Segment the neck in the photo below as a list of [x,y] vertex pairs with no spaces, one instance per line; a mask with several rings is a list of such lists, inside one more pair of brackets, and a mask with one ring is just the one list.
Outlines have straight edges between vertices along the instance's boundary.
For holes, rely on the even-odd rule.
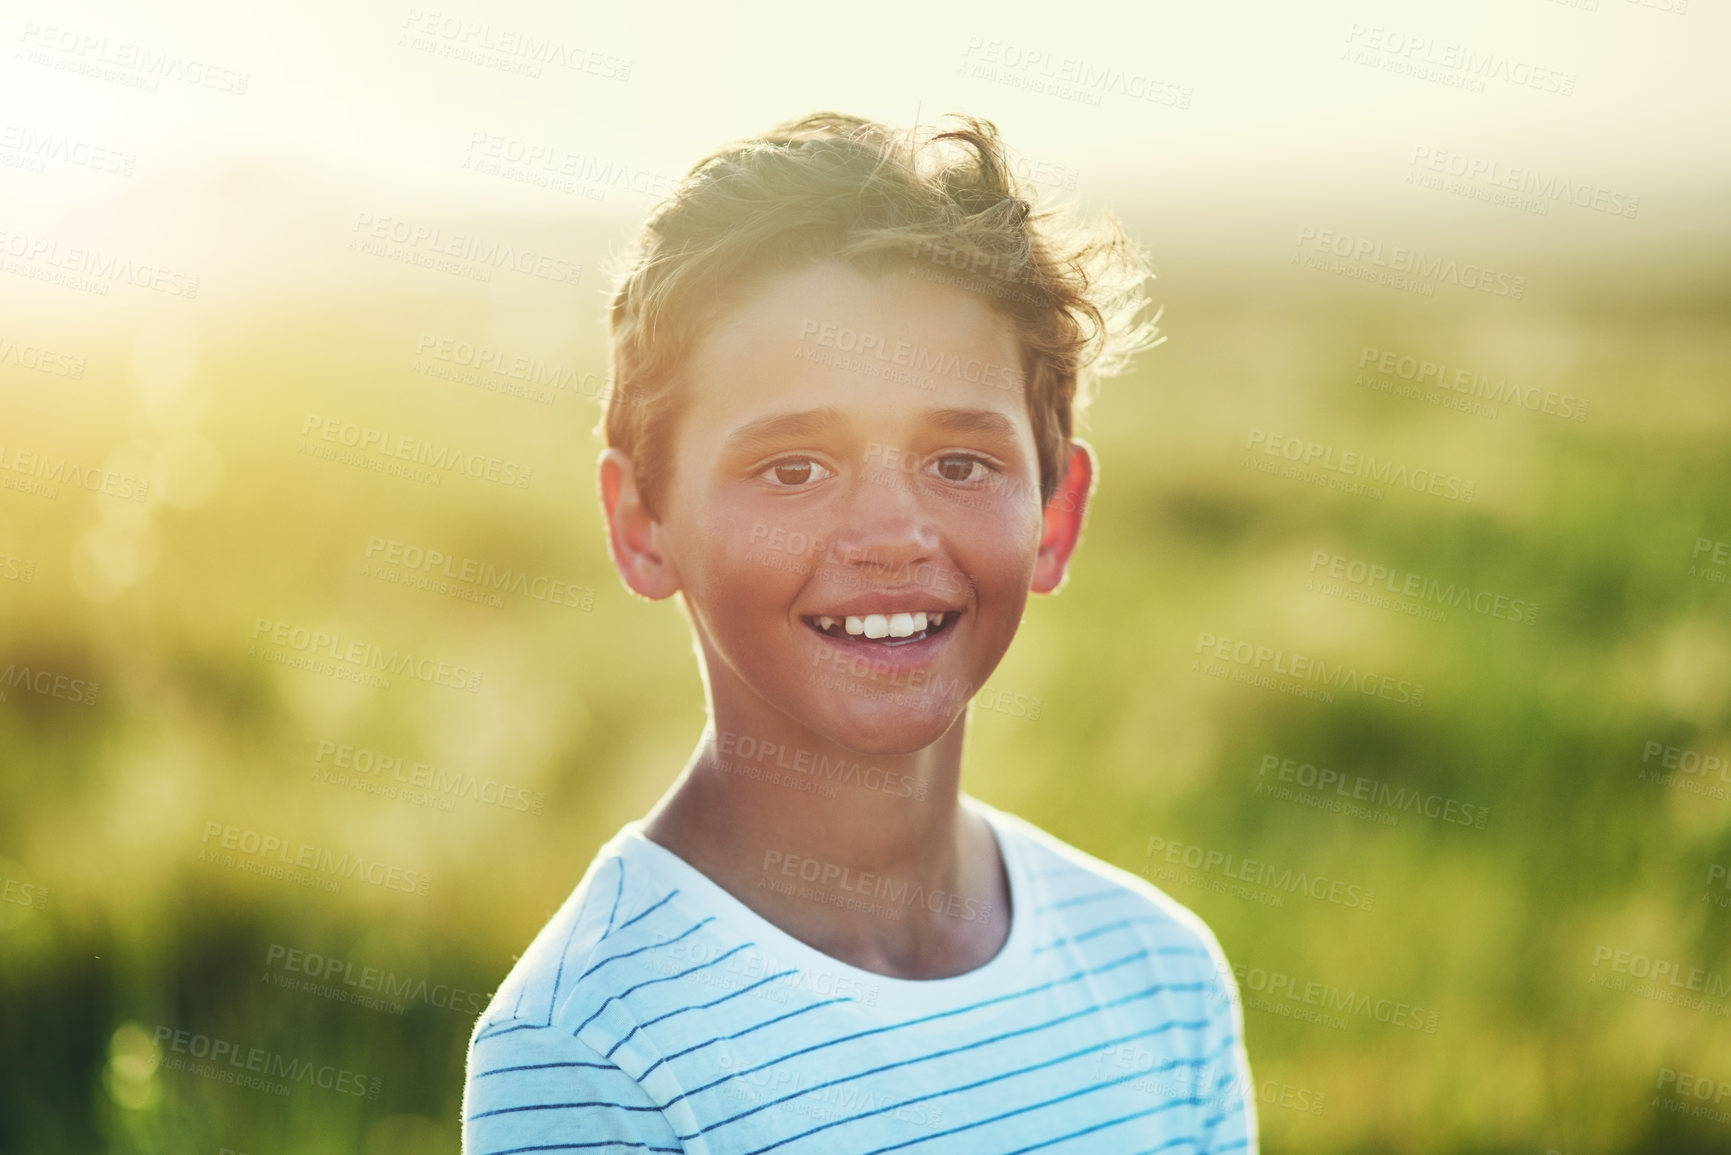
[[990,829],[960,802],[959,779],[965,715],[934,744],[910,753],[874,756],[834,743],[770,708],[712,698],[711,720],[682,774],[645,821],[644,835],[674,851],[762,917],[804,942],[863,969],[906,977],[940,977],[973,969],[997,953],[1009,924],[1008,886]]
[[962,840],[964,811],[959,801],[959,764],[965,723],[960,721],[935,745],[909,754],[873,756],[811,735],[732,724],[726,717],[715,720],[703,733],[681,777],[651,815],[650,826],[689,817],[698,821],[688,832],[706,857],[750,865],[776,853],[823,858],[853,869],[918,875],[942,886]]

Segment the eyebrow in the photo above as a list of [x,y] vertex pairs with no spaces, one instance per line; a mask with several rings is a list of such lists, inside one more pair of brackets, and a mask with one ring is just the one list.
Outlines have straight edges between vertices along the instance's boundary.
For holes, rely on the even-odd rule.
[[977,409],[952,409],[929,410],[925,415],[927,420],[944,431],[959,434],[972,434],[1003,438],[1012,442],[1016,440],[1017,427],[1015,422],[1000,411]]
[[723,447],[725,452],[747,454],[759,452],[772,448],[789,438],[797,438],[815,433],[841,420],[842,413],[832,406],[775,415],[748,422],[728,436]]
[[[787,440],[813,435],[843,420],[843,414],[834,406],[773,415],[749,422],[727,436],[722,449],[727,454],[753,455],[773,449]],[[1013,443],[1018,435],[1016,423],[1000,411],[981,409],[948,408],[928,410],[921,416],[935,427],[947,433],[1000,438]]]

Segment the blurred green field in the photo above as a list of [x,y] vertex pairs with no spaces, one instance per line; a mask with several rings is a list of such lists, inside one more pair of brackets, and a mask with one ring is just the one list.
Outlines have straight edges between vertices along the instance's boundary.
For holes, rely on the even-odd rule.
[[[1723,571],[1692,560],[1699,539],[1731,541],[1731,283],[1720,270],[1538,266],[1520,303],[1443,287],[1430,299],[1286,265],[1206,276],[1178,261],[1155,286],[1169,340],[1103,389],[1084,424],[1102,459],[1101,488],[1069,587],[1031,605],[1022,633],[973,714],[966,789],[1103,859],[1153,878],[1212,925],[1239,975],[1268,1151],[1704,1152],[1731,1149],[1731,1121],[1693,1114],[1664,1071],[1731,1082],[1731,994],[1694,1007],[1607,986],[1615,950],[1731,976],[1731,893],[1710,868],[1731,863],[1731,800],[1641,778],[1647,744],[1731,755],[1731,600]],[[677,772],[704,723],[699,683],[678,611],[629,599],[607,564],[594,495],[591,388],[603,370],[598,285],[480,284],[336,252],[323,279],[124,320],[64,294],[37,306],[83,336],[92,367],[79,383],[0,365],[8,448],[46,449],[156,478],[153,501],[0,491],[0,557],[28,561],[30,578],[0,576],[0,663],[97,683],[89,706],[12,683],[0,701],[0,1027],[12,1067],[0,1081],[0,1150],[30,1152],[455,1153],[465,1040],[475,1012],[618,824],[642,814]],[[526,489],[449,475],[437,486],[309,456],[303,427],[328,416],[534,465]],[[1203,634],[1316,656],[1424,685],[1422,707],[1347,692],[1330,703],[1238,683],[1194,668]],[[1246,468],[1256,431],[1306,439],[1472,480],[1471,502],[1393,488],[1379,500]],[[1591,402],[1581,422],[1507,405],[1485,417],[1378,390],[1360,380],[1365,348],[1411,354]],[[482,671],[478,693],[397,675],[386,689],[257,657],[262,620]],[[1319,551],[1537,605],[1532,625],[1458,607],[1433,621],[1315,587]],[[391,541],[569,584],[577,606],[506,591],[496,605],[402,584],[372,570]],[[252,872],[221,856],[212,824],[363,857],[408,886],[347,879],[336,894]],[[343,745],[499,784],[491,804],[476,789],[442,809],[320,780]],[[353,1076],[352,1088],[297,1082],[287,1097],[174,1069],[174,1030]],[[428,335],[524,351],[563,371],[552,405],[429,374]],[[1485,811],[1483,827],[1381,807],[1383,820],[1319,808],[1331,795],[1264,771],[1271,756]],[[373,967],[409,992],[400,1014],[282,985],[289,950],[338,960],[351,980]],[[1165,859],[1174,844],[1345,883],[1371,905],[1245,885]],[[1303,1021],[1275,980],[1373,1007]],[[1409,1007],[1420,1028],[1377,1020],[1383,1004]]]

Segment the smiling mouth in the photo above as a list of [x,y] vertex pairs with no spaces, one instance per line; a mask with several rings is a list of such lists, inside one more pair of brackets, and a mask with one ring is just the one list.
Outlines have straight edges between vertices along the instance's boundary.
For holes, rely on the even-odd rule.
[[804,621],[814,630],[827,638],[886,646],[906,645],[928,639],[949,629],[961,616],[960,611],[924,612],[911,613],[874,614],[840,617],[822,615],[805,617]]

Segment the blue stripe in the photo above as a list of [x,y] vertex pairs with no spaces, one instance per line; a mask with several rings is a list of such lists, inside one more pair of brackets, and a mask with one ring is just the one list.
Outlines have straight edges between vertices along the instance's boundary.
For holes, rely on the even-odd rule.
[[[1122,1079],[1079,1089],[1043,1102],[1028,1105],[946,1131],[905,1141],[891,1146],[876,1149],[867,1155],[876,1155],[974,1129],[1033,1111],[1070,1101],[1080,1096],[1102,1090],[1126,1081]],[[1152,1109],[1161,1110],[1182,1104],[1184,1100],[1177,1100],[1168,1103],[1165,1107]]]
[[[756,944],[748,942],[740,945],[711,960],[679,973],[645,980],[630,987],[618,994],[609,996],[586,1020],[570,1033],[575,1037],[606,1009],[609,1004],[615,1001],[621,1001],[638,990],[661,983],[676,981],[689,975],[716,965],[740,951],[747,949]],[[690,933],[699,927],[695,926],[685,933]],[[684,938],[683,934],[668,942]],[[669,945],[666,943],[658,943],[653,946]],[[617,1042],[613,1049],[617,1049]],[[632,954],[639,953],[633,950]]]
[[750,1075],[779,1063],[832,1046],[840,1045],[868,1037],[943,1019],[1000,1003],[1015,1000],[1093,975],[1102,973],[1146,956],[1146,949],[1091,970],[1080,970],[1061,979],[1052,980],[1034,987],[985,1000],[963,1007],[935,1013],[923,1017],[860,1031],[853,1034],[822,1041],[764,1062],[757,1067],[729,1075],[693,1089],[680,1097],[693,1096],[717,1086],[738,1075]]
[[512,1072],[562,1068],[618,1069],[612,1064],[575,1061],[561,1061],[505,1067],[477,1073],[474,1077],[479,1078]]
[[[547,1025],[551,1026],[556,1011],[558,994],[571,944],[582,924],[581,912],[577,911],[573,918],[573,925],[560,949],[558,965],[549,1000],[549,1007],[547,1015]],[[611,930],[613,918],[616,914],[622,894],[625,869],[624,863],[621,858],[616,893],[607,926],[596,946],[602,941]]]
[[[1073,936],[1064,936],[1035,948],[1034,954],[1065,944],[1082,942],[1109,931],[1131,926],[1154,923],[1173,926],[1174,920],[1165,916],[1140,916],[1094,927],[1089,930]],[[1200,948],[1165,948],[1158,953],[1200,954],[1205,956],[1208,952]]]
[[681,892],[676,887],[660,899],[618,927],[614,933],[622,932],[666,903]]
[[[680,891],[676,888],[615,930],[612,925],[613,919],[617,913],[620,895],[616,894],[613,909],[609,916],[608,925],[601,938],[596,943],[594,949],[599,949],[600,945],[612,934],[622,932],[672,899]],[[550,1002],[547,1025],[552,1025],[557,1002],[558,990],[564,967],[566,954],[569,949],[569,938],[566,945],[560,956],[559,970],[555,980],[552,998]],[[579,982],[601,966],[614,959],[610,958],[594,965],[579,978]],[[621,858],[620,885],[622,890],[624,871],[624,864]],[[624,954],[612,957],[626,957]],[[575,926],[572,933],[575,934]]]
[[[526,1029],[548,1029],[546,1024],[519,1021],[509,1019],[496,1022],[486,1031],[476,1034],[475,1039],[476,1043],[495,1037]],[[494,1027],[502,1027],[503,1029],[491,1029]],[[504,1026],[507,1022],[512,1025]]]
[[[877,1116],[908,1106],[953,1094],[974,1090],[989,1084],[1057,1065],[1131,1040],[1161,1033],[1174,1027],[1193,1027],[1197,1024],[1171,1022],[1105,1043],[1083,1048],[1047,1061],[996,1075],[973,1083],[930,1093],[876,1110],[835,1121],[802,1133],[782,1142],[790,1142],[829,1128]],[[1050,1101],[1046,1105],[1136,1080],[1147,1073],[1139,1072],[1113,1080],[1101,1081]],[[1177,1060],[1159,1069],[1164,1072],[1176,1067],[1205,1065],[1206,1060]],[[997,1120],[988,1118],[953,1130],[964,1130],[988,1124]],[[907,1146],[939,1137],[935,1135],[909,1140],[896,1146]],[[1173,1100],[1167,1106],[1180,1102],[1194,1102],[1194,1100]],[[1020,1108],[1016,1113],[1035,1108]],[[892,1151],[897,1147],[879,1149]]]
[[[766,1109],[819,1090],[905,1067],[974,1050],[996,1044],[1008,1039],[1030,1034],[1070,1021],[1099,1013],[1107,1008],[1149,997],[1163,989],[1173,989],[1173,984],[1157,984],[1148,990],[1105,1003],[1092,1005],[1053,1020],[1020,1028],[995,1036],[982,1039],[950,1049],[923,1054],[915,1058],[903,1060],[810,1086],[778,1099],[765,1102],[713,1125],[716,1129]],[[1186,1026],[1201,1028],[1210,1025],[1206,1019],[1193,1023],[1170,1022],[1157,1028],[1126,1037],[1137,1038],[1147,1034],[1157,1033],[1175,1026]],[[811,1134],[850,1120],[843,1120],[828,1124],[824,1127],[817,1128],[802,1134]],[[747,1071],[723,1077],[719,1082],[753,1072]],[[922,1097],[910,1102],[916,1102],[950,1092],[946,1091]],[[878,1110],[856,1118],[868,1117],[873,1114],[882,1114],[884,1110]],[[1099,1047],[1085,1049],[1074,1054],[1085,1054]],[[679,1136],[682,1140],[696,1136]],[[1041,1064],[1029,1070],[1050,1064]],[[774,1147],[761,1149],[767,1151]],[[1064,1058],[1076,1057],[1072,1055]]]
[[671,1153],[671,1155],[683,1155],[682,1148],[655,1147],[639,1142],[623,1140],[604,1140],[606,1141],[563,1144],[548,1144],[510,1148],[495,1152],[486,1155],[523,1155],[530,1152],[589,1150],[600,1147],[623,1146],[653,1152]]
[[[1175,1100],[1160,1106],[1097,1124],[1045,1142],[1024,1147],[1006,1153],[1006,1155],[1024,1155],[1028,1152],[1060,1143],[1135,1119],[1167,1110],[1175,1106],[1194,1104],[1197,1100]],[[1168,1141],[1153,1150],[1149,1155],[1182,1144],[1196,1145],[1196,1140],[1188,1137],[1180,1137]]]
[[701,1041],[685,1049],[666,1056],[646,1070],[653,1070],[655,1065],[682,1057],[703,1048],[720,1042],[731,1041],[798,1015],[835,1003],[854,1001],[848,996],[837,996],[823,1001],[806,1005],[795,1010],[743,1029],[732,1034]]
[[622,897],[625,872],[625,860],[621,857],[617,859],[619,867],[618,877],[616,881],[616,891],[611,908],[608,920],[603,932],[603,936],[611,932],[614,920],[617,914]]
[[1176,1146],[1187,1144],[1194,1146],[1198,1146],[1194,1138],[1186,1137],[1177,1137],[1139,1154],[1140,1155],[1158,1155],[1159,1152],[1166,1151]]
[[1063,909],[1104,898],[1135,898],[1140,901],[1142,897],[1121,888],[1115,888],[1078,896],[1074,896],[1036,908],[1036,914]]
[[[656,1017],[636,1024],[614,1046],[608,1053],[609,1056],[620,1045],[641,1030],[689,1011],[710,1009],[731,999],[750,992],[758,987],[789,975],[796,974],[797,970],[790,969],[767,977],[746,987],[739,989],[705,1004],[694,1004],[676,1008]],[[644,1076],[638,1075],[639,1081]]]
[[607,1108],[613,1110],[633,1112],[658,1112],[662,1109],[653,1104],[642,1106],[623,1105],[604,1100],[561,1103],[537,1103],[491,1109],[468,1116],[470,1121],[495,1116],[534,1111],[588,1108]]
[[610,963],[677,942],[715,919],[711,914],[673,938],[652,943],[605,958],[591,966],[577,981],[581,982],[602,967]]

